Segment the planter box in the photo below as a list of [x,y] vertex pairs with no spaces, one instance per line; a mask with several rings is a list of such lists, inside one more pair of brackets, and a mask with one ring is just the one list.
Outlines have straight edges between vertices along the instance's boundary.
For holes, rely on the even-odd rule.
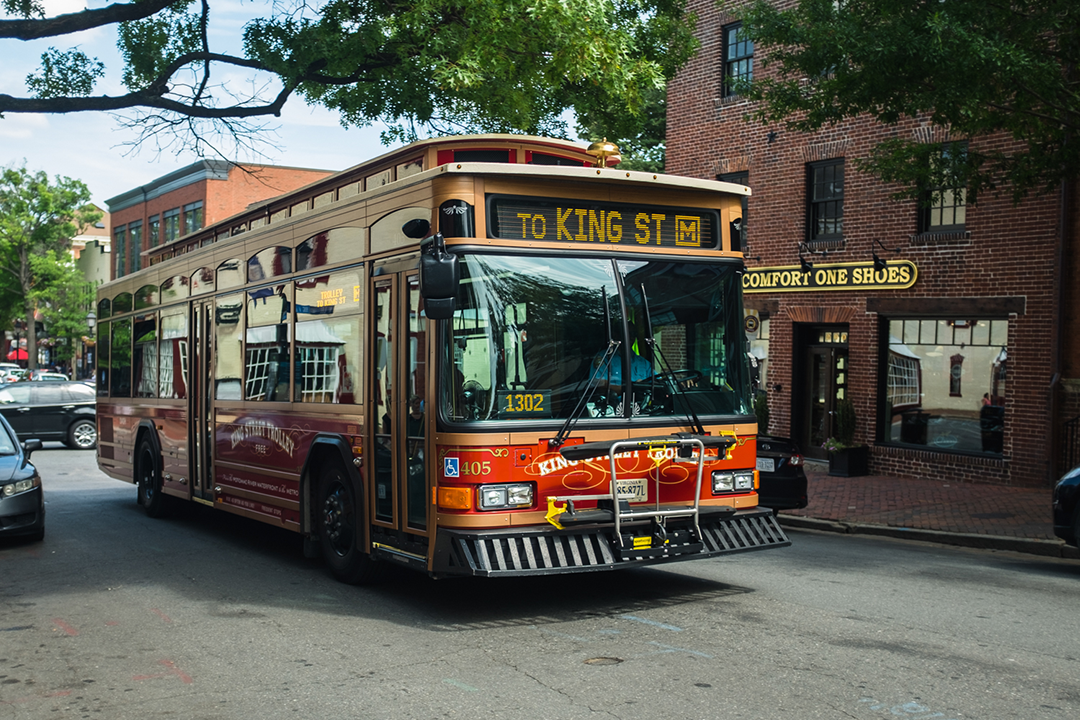
[[864,476],[869,473],[869,446],[864,445],[829,453],[829,468],[828,475],[833,476],[849,477]]

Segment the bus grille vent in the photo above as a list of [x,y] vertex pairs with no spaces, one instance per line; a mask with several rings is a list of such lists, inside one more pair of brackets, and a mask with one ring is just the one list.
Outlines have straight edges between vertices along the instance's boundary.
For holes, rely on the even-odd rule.
[[546,571],[556,572],[579,568],[600,568],[613,565],[617,562],[608,537],[597,533],[563,534],[545,534],[536,535],[494,536],[476,538],[460,537],[455,539],[455,564],[464,565],[474,572],[491,573],[518,572],[542,573]]

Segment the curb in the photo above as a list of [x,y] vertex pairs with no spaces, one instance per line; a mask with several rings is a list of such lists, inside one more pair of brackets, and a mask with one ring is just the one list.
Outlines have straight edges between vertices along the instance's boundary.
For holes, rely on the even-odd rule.
[[858,523],[850,523],[788,515],[781,513],[776,518],[782,526],[787,527],[850,534],[881,536],[967,547],[1018,552],[1042,556],[1080,559],[1080,549],[1066,545],[1063,541],[948,532]]

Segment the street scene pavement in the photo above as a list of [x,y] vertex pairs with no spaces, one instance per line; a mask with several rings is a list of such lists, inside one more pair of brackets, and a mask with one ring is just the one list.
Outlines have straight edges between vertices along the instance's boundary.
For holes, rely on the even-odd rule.
[[806,461],[809,503],[806,509],[781,511],[781,525],[854,533],[885,535],[975,547],[999,549],[1070,558],[1080,558],[1080,552],[1056,538],[1052,529],[1050,488],[1023,488],[874,475],[859,477],[835,477],[829,475],[826,462]]

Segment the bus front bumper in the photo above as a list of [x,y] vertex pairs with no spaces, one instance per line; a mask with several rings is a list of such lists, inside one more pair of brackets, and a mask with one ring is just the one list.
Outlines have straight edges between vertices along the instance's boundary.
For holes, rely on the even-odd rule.
[[654,541],[648,546],[633,543],[634,534],[640,539],[649,535],[648,526],[625,527],[622,541],[617,537],[613,525],[596,525],[559,530],[552,527],[527,530],[517,528],[481,531],[465,531],[440,528],[437,535],[433,574],[440,576],[468,575],[493,577],[559,574],[611,570],[688,560],[787,546],[791,543],[770,510],[757,508],[728,514],[703,514],[699,521],[700,534],[691,522],[669,523],[663,542]]

